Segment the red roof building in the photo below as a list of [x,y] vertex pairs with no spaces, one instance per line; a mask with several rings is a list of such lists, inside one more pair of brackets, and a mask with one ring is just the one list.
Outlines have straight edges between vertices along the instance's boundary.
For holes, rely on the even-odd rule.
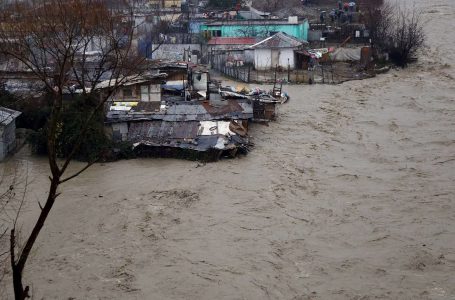
[[208,43],[208,45],[246,45],[252,45],[256,44],[257,40],[256,38],[250,37],[212,37]]

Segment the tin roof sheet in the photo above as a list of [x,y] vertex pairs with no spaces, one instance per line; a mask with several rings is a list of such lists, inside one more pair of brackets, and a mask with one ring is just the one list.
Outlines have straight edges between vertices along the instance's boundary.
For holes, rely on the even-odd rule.
[[0,107],[0,125],[2,125],[4,126],[9,124],[15,120],[20,114],[22,113],[8,108],[2,107]]
[[265,39],[249,47],[253,49],[276,48],[295,48],[301,46],[304,42],[301,41],[287,34],[282,32],[278,32],[272,36]]
[[251,45],[256,44],[257,40],[256,38],[248,37],[213,37],[208,43],[208,45]]

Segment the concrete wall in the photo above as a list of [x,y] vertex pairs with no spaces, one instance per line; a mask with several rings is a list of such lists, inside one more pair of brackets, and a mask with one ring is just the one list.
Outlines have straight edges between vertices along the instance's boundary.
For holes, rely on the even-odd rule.
[[246,49],[248,50],[244,50],[244,62],[247,63],[254,63],[254,50],[250,49]]
[[254,52],[254,64],[256,69],[259,70],[267,70],[271,68],[272,64],[272,50],[270,49],[255,49]]
[[278,65],[283,68],[287,69],[289,63],[290,69],[294,69],[294,49],[288,48],[286,49],[279,49],[280,52],[279,57],[279,61]]
[[201,91],[207,91],[208,83],[208,73],[194,73],[193,76],[193,86],[196,90]]
[[285,48],[281,49],[254,49],[254,62],[256,70],[267,70],[275,68],[276,64],[280,67],[287,69],[289,64],[291,69],[294,69],[295,60],[294,57],[294,49],[290,48]]

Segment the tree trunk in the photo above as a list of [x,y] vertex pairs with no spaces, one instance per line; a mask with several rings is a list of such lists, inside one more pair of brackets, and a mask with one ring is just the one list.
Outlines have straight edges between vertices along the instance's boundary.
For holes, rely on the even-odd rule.
[[15,300],[24,300],[29,297],[28,292],[29,288],[27,285],[25,289],[23,288],[22,279],[22,272],[19,272],[18,268],[15,266],[13,266],[13,284],[14,290]]
[[30,297],[29,294],[29,286],[23,287],[23,270],[29,255],[36,240],[45,222],[58,194],[57,193],[57,189],[60,183],[60,177],[54,177],[52,178],[47,200],[44,207],[42,208],[38,219],[24,247],[20,253],[17,262],[15,258],[15,250],[16,246],[15,241],[15,231],[13,228],[11,232],[10,249],[12,272],[15,300],[23,300]]

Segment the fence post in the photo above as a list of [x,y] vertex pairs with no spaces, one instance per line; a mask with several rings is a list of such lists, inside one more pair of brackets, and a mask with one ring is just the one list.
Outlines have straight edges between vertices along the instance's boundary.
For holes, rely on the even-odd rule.
[[322,77],[323,81],[323,83],[325,83],[324,67],[324,66],[321,62]]
[[276,83],[277,77],[277,69],[278,65],[275,66],[274,81],[274,85]]
[[287,81],[290,82],[290,62],[288,57],[288,74],[287,78],[288,76]]

